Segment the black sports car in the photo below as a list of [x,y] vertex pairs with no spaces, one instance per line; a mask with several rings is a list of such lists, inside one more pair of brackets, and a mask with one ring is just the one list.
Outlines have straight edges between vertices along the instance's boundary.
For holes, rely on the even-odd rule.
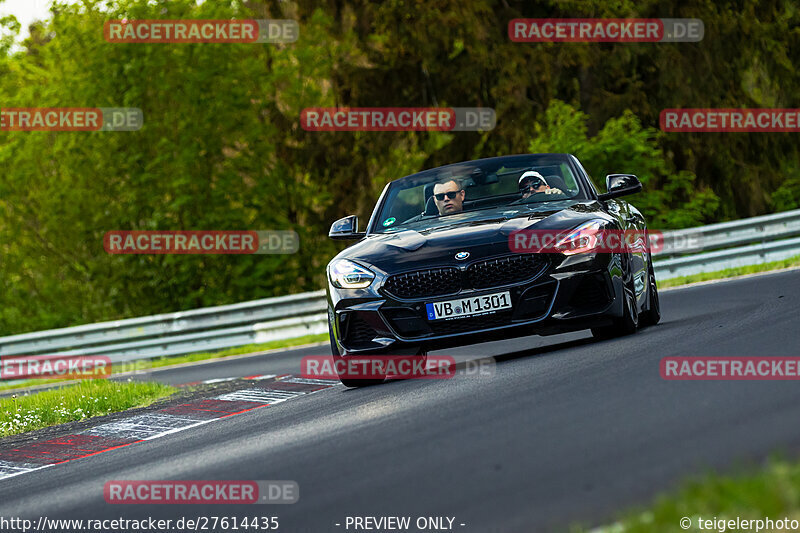
[[[619,197],[639,192],[643,186],[634,174],[607,175],[607,193],[600,194],[576,157],[569,154],[533,154],[498,157],[449,165],[417,173],[389,183],[382,192],[365,231],[360,233],[355,215],[334,222],[328,235],[334,239],[358,239],[357,243],[341,252],[328,265],[328,307],[331,347],[335,359],[364,354],[414,354],[423,356],[430,350],[534,334],[547,335],[591,328],[594,336],[604,338],[633,333],[639,326],[656,324],[660,318],[658,295],[648,247],[621,240],[621,245],[611,249],[585,236],[632,232],[647,239],[645,219],[637,209]],[[514,246],[553,235],[559,246],[539,247]],[[366,385],[366,381],[339,376],[347,386]]]

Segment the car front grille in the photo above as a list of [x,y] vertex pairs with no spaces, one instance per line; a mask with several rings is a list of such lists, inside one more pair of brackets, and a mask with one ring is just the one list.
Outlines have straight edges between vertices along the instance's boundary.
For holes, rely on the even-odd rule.
[[521,282],[534,277],[540,273],[547,264],[544,260],[533,254],[515,254],[513,255],[482,261],[469,266],[466,271],[468,286],[476,289],[487,288]]
[[525,281],[536,277],[544,271],[548,263],[543,257],[533,254],[514,254],[512,255],[480,261],[469,266],[463,274],[459,269],[452,267],[434,268],[393,275],[388,277],[383,287],[383,291],[393,297],[403,299],[412,299],[458,293],[461,289],[482,289],[501,286]]
[[384,284],[383,290],[395,297],[403,299],[408,299],[432,296],[439,296],[458,292],[461,287],[461,272],[456,268],[449,267],[447,268],[436,268],[411,272],[390,276]]

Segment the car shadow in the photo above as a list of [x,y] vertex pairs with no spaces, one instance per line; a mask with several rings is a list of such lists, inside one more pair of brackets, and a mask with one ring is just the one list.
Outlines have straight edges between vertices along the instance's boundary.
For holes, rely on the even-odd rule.
[[591,344],[595,344],[600,341],[591,337],[566,341],[560,343],[550,344],[544,346],[507,353],[500,355],[493,356],[497,363],[521,358],[542,356],[563,350],[585,346]]
[[[499,363],[518,359],[536,357],[542,357],[569,349],[576,348],[600,342],[613,342],[613,339],[609,340],[598,340],[591,337],[568,340],[561,342],[548,344],[541,346],[519,350],[492,356],[492,355],[481,356],[477,354],[473,356],[458,356],[459,361],[453,367],[455,372],[463,372],[472,367],[480,366],[481,362],[494,363]],[[396,378],[388,378],[384,383],[355,388],[348,388],[343,392],[350,392],[369,388],[385,386],[391,383],[410,381],[397,376]],[[437,352],[432,355],[450,355],[443,350],[441,354]]]

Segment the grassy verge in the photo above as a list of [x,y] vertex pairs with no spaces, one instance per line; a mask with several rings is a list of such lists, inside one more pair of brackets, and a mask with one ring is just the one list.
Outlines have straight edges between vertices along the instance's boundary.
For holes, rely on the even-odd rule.
[[[726,523],[723,530],[719,522],[715,525],[707,522],[700,523],[700,519],[707,520],[754,520],[770,518],[775,521],[786,518],[790,520],[800,520],[800,462],[777,459],[771,459],[764,468],[730,476],[711,474],[684,484],[679,490],[659,497],[649,508],[626,513],[617,523],[592,531],[599,533],[640,533],[712,530],[710,531],[756,531],[755,525],[738,529]],[[775,527],[769,528],[762,525],[760,531],[789,531],[792,529]],[[688,528],[681,528],[681,521],[686,517],[691,521]],[[581,526],[575,526],[569,531],[578,532],[589,531]]]
[[78,384],[57,389],[49,390],[26,396],[0,399],[0,437],[8,436],[67,422],[113,413],[136,407],[144,407],[175,392],[176,388],[157,383],[117,382],[106,380],[88,380]]
[[[246,345],[213,352],[194,353],[181,356],[163,357],[151,360],[137,361],[135,365],[113,365],[112,374],[134,370],[141,371],[148,369],[180,364],[221,358],[275,349],[287,348],[297,346],[328,341],[328,333],[315,335],[308,335],[291,339],[273,341],[266,343]],[[58,380],[33,379],[11,384],[0,384],[0,392],[12,390],[23,389],[40,385],[51,385]]]
[[11,384],[4,384],[0,385],[0,392],[10,390],[20,389],[34,386],[41,385],[51,384],[60,380],[56,380],[48,379],[50,380],[40,379],[35,379],[31,380],[27,380],[21,381],[17,383]]
[[214,352],[208,352],[189,354],[181,356],[165,357],[159,358],[151,361],[151,368],[155,368],[159,367],[226,357],[275,349],[286,348],[308,344],[328,341],[328,333],[311,335],[284,340],[278,340],[260,344],[254,344],[231,348]]
[[795,257],[780,261],[748,266],[734,268],[713,272],[704,273],[658,281],[658,288],[665,288],[683,285],[691,283],[727,278],[750,274],[796,267],[800,266],[800,255]]

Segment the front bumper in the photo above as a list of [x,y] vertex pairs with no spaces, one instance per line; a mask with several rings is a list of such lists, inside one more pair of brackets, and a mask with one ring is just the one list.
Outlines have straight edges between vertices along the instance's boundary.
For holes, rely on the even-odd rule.
[[[463,289],[453,294],[405,299],[391,296],[380,290],[380,284],[368,290],[346,290],[329,287],[329,316],[333,338],[341,354],[400,353],[439,349],[535,334],[551,334],[583,329],[609,323],[611,317],[621,314],[620,297],[622,286],[619,259],[613,254],[587,254],[566,258],[550,253],[545,266],[524,282],[473,289]],[[510,291],[512,308],[487,315],[428,321],[424,304],[496,293]]]

